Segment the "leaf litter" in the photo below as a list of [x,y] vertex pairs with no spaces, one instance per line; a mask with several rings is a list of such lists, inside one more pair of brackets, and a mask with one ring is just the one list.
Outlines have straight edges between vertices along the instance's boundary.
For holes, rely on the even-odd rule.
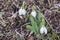
[[[60,0],[0,0],[0,40],[59,40],[60,39]],[[28,18],[30,13],[31,13],[32,9],[31,8],[33,4],[36,7],[36,12],[37,10],[40,10],[43,14],[47,23],[51,27],[48,27],[50,29],[48,30],[48,34],[43,36],[42,35],[37,37],[33,32],[31,33],[31,31],[26,29],[26,27],[25,26],[28,25],[28,24],[31,25],[30,21],[29,20]],[[22,18],[21,18],[18,16],[19,14],[18,14],[18,11],[20,9],[21,6],[22,5],[23,1],[25,1],[26,3],[25,3],[25,8],[27,10],[27,14],[24,16],[22,15]],[[53,36],[52,35],[53,35]],[[41,36],[42,36],[42,37]]]

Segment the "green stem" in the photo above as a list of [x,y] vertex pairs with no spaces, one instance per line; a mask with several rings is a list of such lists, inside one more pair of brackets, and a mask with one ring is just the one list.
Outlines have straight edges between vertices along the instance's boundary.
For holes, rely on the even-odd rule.
[[21,7],[23,10],[24,8],[24,1]]
[[43,16],[42,18],[42,24],[41,24],[43,28],[45,25],[45,20]]
[[33,5],[32,7],[32,11],[34,11],[35,10]]

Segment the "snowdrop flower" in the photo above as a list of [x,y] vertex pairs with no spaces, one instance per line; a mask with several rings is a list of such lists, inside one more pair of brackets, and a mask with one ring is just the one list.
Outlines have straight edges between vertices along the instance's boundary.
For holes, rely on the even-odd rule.
[[34,17],[36,17],[36,10],[35,12],[34,7],[33,5],[31,15]]
[[36,17],[36,11],[35,10],[31,12],[31,15],[34,17]]
[[46,27],[41,27],[40,32],[41,34],[45,33],[43,34],[47,34],[47,30]]
[[19,15],[25,15],[26,14],[26,10],[21,8],[20,10],[19,8]]
[[26,11],[24,7],[24,1],[23,4],[19,10],[19,15],[25,15],[26,13]]

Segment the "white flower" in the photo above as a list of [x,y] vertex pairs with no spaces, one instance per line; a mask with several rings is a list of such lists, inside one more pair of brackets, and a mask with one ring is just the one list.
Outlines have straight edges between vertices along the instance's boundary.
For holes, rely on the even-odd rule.
[[20,10],[19,8],[19,15],[25,15],[26,14],[26,10],[21,8]]
[[35,10],[31,12],[31,15],[34,17],[36,17],[36,11]]
[[41,27],[40,32],[41,34],[45,33],[43,34],[47,34],[47,30],[46,27]]

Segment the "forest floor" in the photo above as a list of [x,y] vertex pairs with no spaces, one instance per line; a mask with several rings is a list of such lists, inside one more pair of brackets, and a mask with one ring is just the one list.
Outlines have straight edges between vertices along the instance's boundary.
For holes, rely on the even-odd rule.
[[[4,0],[0,0],[0,40],[60,40],[60,0]],[[31,8],[33,4],[36,8],[36,12],[37,10],[41,11],[41,14],[42,12],[44,16],[46,21],[49,26],[48,27],[48,31],[47,35],[40,36],[36,36],[34,33],[29,30],[26,29],[26,25],[31,24],[29,20],[28,21],[28,16],[31,12],[32,9]],[[18,15],[20,14],[18,12],[23,2],[24,1],[25,1],[25,8],[27,11],[27,15],[23,16],[22,20]]]

